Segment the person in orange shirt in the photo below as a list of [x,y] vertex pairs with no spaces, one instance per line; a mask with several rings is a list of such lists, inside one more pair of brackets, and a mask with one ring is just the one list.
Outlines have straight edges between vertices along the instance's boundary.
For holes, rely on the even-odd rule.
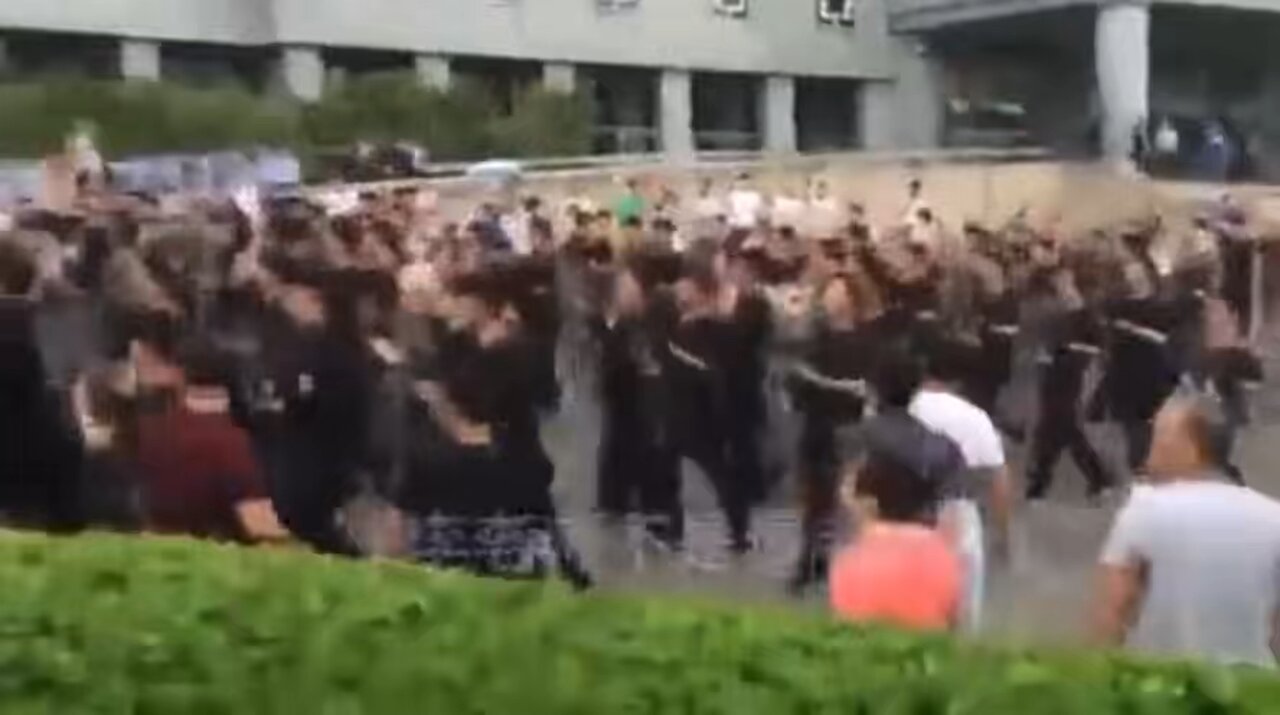
[[878,370],[875,380],[881,411],[858,431],[856,442],[862,456],[845,481],[842,495],[858,526],[856,538],[836,555],[829,572],[829,602],[836,615],[845,620],[879,622],[922,630],[950,630],[957,622],[964,581],[963,566],[950,540],[936,526],[940,502],[963,470],[963,456],[951,440],[932,432],[905,410],[918,383],[909,361],[899,361],[898,365]]

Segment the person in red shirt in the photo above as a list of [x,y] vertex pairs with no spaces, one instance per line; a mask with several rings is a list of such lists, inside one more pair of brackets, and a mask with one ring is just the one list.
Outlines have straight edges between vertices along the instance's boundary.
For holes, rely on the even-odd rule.
[[938,511],[946,489],[953,484],[964,463],[958,447],[948,439],[932,432],[905,410],[918,380],[905,370],[877,370],[876,387],[882,411],[857,430],[854,442],[861,456],[842,489],[844,500],[853,512],[858,529],[855,540],[836,555],[829,572],[829,596],[832,609],[841,619],[879,622],[922,630],[949,630],[956,625],[963,590],[964,570],[951,540],[936,527]]
[[208,347],[192,350],[184,361],[181,399],[175,409],[143,416],[139,422],[137,458],[145,528],[158,533],[183,534],[216,540],[246,542],[280,541],[288,538],[267,495],[260,467],[253,453],[249,435],[233,421],[223,371],[215,353]]

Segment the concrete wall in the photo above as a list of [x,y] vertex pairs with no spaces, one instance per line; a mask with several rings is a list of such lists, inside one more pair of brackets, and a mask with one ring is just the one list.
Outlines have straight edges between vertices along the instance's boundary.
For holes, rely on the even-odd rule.
[[1053,10],[1076,5],[1097,5],[1099,0],[893,0],[890,15],[890,26],[897,32],[933,30],[952,25]]
[[140,38],[239,44],[260,44],[272,42],[275,35],[267,0],[0,0],[0,29],[15,29],[114,35]]
[[887,77],[885,0],[868,0],[860,5],[856,28],[823,25],[817,21],[816,0],[752,0],[746,18],[717,15],[712,0],[641,0],[633,9],[605,11],[593,0],[211,0],[0,0],[0,29],[9,28],[105,34],[162,40],[203,41],[222,43],[345,46],[421,53],[510,57],[580,63],[662,66],[729,71],[860,77]]
[[[1001,224],[1024,206],[1030,209],[1034,223],[1054,222],[1070,235],[1159,212],[1168,217],[1189,220],[1205,192],[1189,193],[1185,185],[1173,186],[1120,176],[1097,165],[1042,161],[1011,164],[902,162],[845,155],[830,155],[836,157],[789,161],[767,161],[750,165],[704,165],[694,169],[672,166],[650,166],[532,175],[521,190],[541,196],[553,207],[569,196],[587,196],[607,204],[621,192],[621,175],[635,176],[651,193],[668,186],[686,198],[694,196],[698,179],[712,178],[719,192],[724,192],[735,174],[747,167],[760,188],[774,192],[789,188],[801,194],[808,181],[817,177],[828,181],[835,196],[864,204],[874,225],[887,225],[900,218],[906,201],[906,183],[913,178],[922,179],[925,196],[944,222],[957,229],[966,219]],[[484,190],[467,180],[435,181],[446,217],[463,220]]]
[[711,0],[642,0],[630,10],[601,11],[593,0],[507,0],[503,2],[455,0],[274,0],[275,21],[280,42],[295,44],[338,44],[451,54],[520,57],[571,62],[680,67],[684,68],[846,76],[882,76],[890,72],[884,54],[885,33],[884,0],[872,0],[862,5],[858,27],[851,29],[819,24],[814,3],[809,0],[753,0],[746,18],[726,17],[715,13]]
[[912,36],[890,37],[889,54],[895,69],[895,81],[888,83],[875,82],[864,85],[860,104],[863,147],[871,149],[904,149],[937,147],[941,138],[944,107],[942,68],[938,58],[933,55],[925,42]]

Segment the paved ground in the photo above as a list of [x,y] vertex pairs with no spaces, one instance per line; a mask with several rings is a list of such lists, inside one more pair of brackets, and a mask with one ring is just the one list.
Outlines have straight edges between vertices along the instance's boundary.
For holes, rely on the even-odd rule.
[[[596,407],[582,393],[569,395],[560,416],[548,423],[544,436],[558,464],[557,499],[571,524],[570,534],[604,587],[628,590],[674,592],[748,601],[793,602],[797,608],[822,608],[821,593],[799,601],[788,598],[784,586],[799,543],[796,517],[786,486],[755,517],[755,529],[763,548],[735,563],[725,557],[721,544],[722,524],[705,480],[696,471],[686,468],[684,483],[685,504],[690,516],[688,555],[675,558],[646,549],[637,528],[605,528],[590,514],[594,491],[594,448],[598,434]],[[1043,503],[1021,508],[1016,520],[1012,558],[1007,566],[993,568],[990,572],[984,636],[1023,642],[1073,643],[1085,635],[1094,574],[1093,564],[1118,503],[1090,506],[1084,500],[1083,481],[1068,458],[1063,458],[1052,496]],[[1242,436],[1237,455],[1252,485],[1270,494],[1280,495],[1280,470],[1271,469],[1280,450],[1280,388],[1271,383],[1254,394],[1255,422]],[[1090,428],[1096,444],[1113,465],[1124,464],[1118,427],[1102,425]],[[1029,377],[1023,374],[1006,396],[1014,415],[1029,414]],[[1009,445],[1015,472],[1025,464],[1025,448]],[[1266,358],[1269,375],[1280,375],[1280,358]],[[1274,350],[1280,343],[1280,332],[1263,342]]]
[[[755,528],[762,549],[734,563],[726,558],[722,546],[723,525],[706,481],[692,469],[685,470],[684,493],[689,522],[688,555],[677,559],[645,549],[636,529],[605,529],[592,513],[599,414],[587,389],[568,389],[561,412],[545,424],[544,438],[557,463],[557,502],[570,524],[570,535],[605,588],[685,593],[747,601],[792,602],[799,608],[823,608],[821,593],[799,602],[790,600],[784,586],[798,547],[798,525],[789,487],[785,483],[767,506],[755,513]],[[1050,500],[1018,513],[1011,565],[992,569],[988,591],[986,637],[1061,643],[1077,640],[1084,634],[1093,575],[1093,564],[1116,505],[1087,506],[1083,498],[1083,483],[1068,459],[1064,460]],[[1237,455],[1253,486],[1280,497],[1280,469],[1273,469],[1280,447],[1280,383],[1272,383],[1254,394],[1255,423],[1242,436]],[[73,313],[43,323],[47,347],[56,347],[49,356],[54,373],[70,372],[82,353],[87,317]],[[1095,442],[1114,465],[1123,463],[1117,427],[1091,427]],[[1021,374],[1007,396],[1007,409],[1016,416],[1030,415],[1028,374]],[[1268,375],[1280,376],[1280,328],[1263,341]],[[1023,466],[1025,454],[1021,446],[1009,446],[1015,470]]]

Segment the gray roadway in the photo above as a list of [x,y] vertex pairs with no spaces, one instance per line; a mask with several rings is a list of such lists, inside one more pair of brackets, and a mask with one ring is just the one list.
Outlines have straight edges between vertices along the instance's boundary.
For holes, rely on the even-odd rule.
[[[821,593],[797,601],[788,596],[784,586],[799,544],[796,512],[785,484],[766,506],[755,513],[754,526],[761,548],[737,562],[729,560],[722,551],[723,526],[707,483],[692,467],[684,469],[684,501],[690,519],[687,555],[672,557],[646,548],[635,525],[618,529],[603,526],[591,513],[594,496],[594,449],[599,435],[597,410],[586,390],[569,390],[560,414],[546,424],[543,437],[557,464],[556,498],[570,525],[570,535],[605,588],[631,591],[678,593],[744,601],[790,603],[799,608],[822,608]],[[1018,509],[1010,563],[990,569],[984,635],[1024,642],[1072,643],[1086,635],[1096,557],[1121,496],[1104,505],[1092,506],[1085,502],[1083,480],[1065,454],[1049,500]],[[1244,431],[1237,449],[1238,460],[1253,487],[1280,497],[1280,459],[1280,390],[1270,383],[1252,394],[1255,422]],[[1112,465],[1123,465],[1123,451],[1118,428],[1110,424],[1089,427],[1095,443]],[[1030,413],[1030,376],[1023,370],[1005,397],[1011,413],[1021,418]],[[1027,457],[1024,446],[1009,444],[1010,458],[1019,478]],[[1264,358],[1269,375],[1280,375],[1280,359]],[[1280,345],[1279,335],[1263,341],[1268,346]]]
[[[736,562],[724,556],[722,521],[706,481],[693,469],[685,468],[684,501],[688,518],[688,553],[676,559],[644,548],[638,528],[606,529],[592,513],[595,489],[595,451],[599,436],[598,410],[588,388],[572,385],[567,388],[560,412],[544,424],[544,440],[557,465],[556,498],[569,524],[570,535],[604,588],[646,592],[689,593],[719,598],[794,604],[798,608],[822,608],[821,594],[797,602],[786,595],[785,585],[799,544],[796,512],[788,483],[778,490],[767,506],[755,512],[754,526],[761,548]],[[1085,631],[1093,577],[1093,565],[1116,504],[1094,507],[1084,503],[1083,482],[1068,459],[1064,459],[1050,499],[1018,513],[1011,565],[991,570],[987,604],[987,635],[1024,640],[1067,642],[1080,638]],[[1272,495],[1280,495],[1280,412],[1280,390],[1272,383],[1253,394],[1255,421],[1242,435],[1237,454],[1251,484]],[[41,318],[41,332],[52,370],[63,375],[74,370],[78,356],[88,351],[91,322],[81,309],[47,311]],[[1007,410],[1022,419],[1029,415],[1031,379],[1024,369],[1006,396]],[[1097,445],[1114,466],[1123,463],[1117,427],[1104,425],[1090,428]],[[1273,330],[1264,344],[1270,354],[1280,355],[1280,330]],[[1015,472],[1025,463],[1025,448],[1009,445]],[[1268,375],[1280,377],[1280,358],[1266,358]],[[773,434],[770,439],[785,441],[783,434]]]

